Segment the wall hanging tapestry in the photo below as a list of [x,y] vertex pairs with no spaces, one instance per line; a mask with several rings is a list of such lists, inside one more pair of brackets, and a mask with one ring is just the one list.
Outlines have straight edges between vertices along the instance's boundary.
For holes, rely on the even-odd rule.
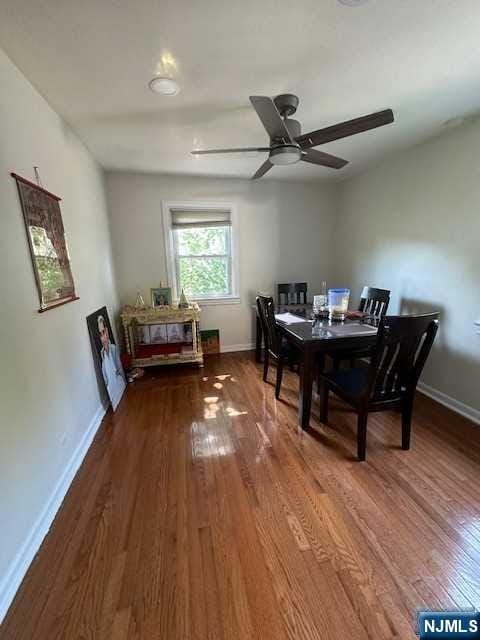
[[12,176],[16,181],[24,218],[36,283],[40,300],[40,312],[78,299],[75,289],[66,242],[59,202],[61,198],[47,191],[43,188],[12,172]]

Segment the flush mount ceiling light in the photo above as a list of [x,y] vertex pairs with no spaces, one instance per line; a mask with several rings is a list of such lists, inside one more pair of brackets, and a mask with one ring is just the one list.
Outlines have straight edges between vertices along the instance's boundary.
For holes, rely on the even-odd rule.
[[156,76],[149,83],[149,87],[152,92],[163,95],[169,96],[173,96],[178,94],[180,90],[178,83],[174,80],[170,78],[166,77]]
[[338,0],[338,2],[344,5],[349,6],[357,6],[365,4],[369,1],[367,0]]

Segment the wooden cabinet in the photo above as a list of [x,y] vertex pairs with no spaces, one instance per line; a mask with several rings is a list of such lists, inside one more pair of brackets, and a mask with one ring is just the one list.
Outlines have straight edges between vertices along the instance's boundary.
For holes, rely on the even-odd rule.
[[169,306],[136,308],[131,306],[124,307],[121,316],[127,350],[132,359],[132,366],[144,367],[158,365],[186,363],[196,363],[203,367],[203,356],[199,329],[200,307],[194,302],[189,308],[178,308]]

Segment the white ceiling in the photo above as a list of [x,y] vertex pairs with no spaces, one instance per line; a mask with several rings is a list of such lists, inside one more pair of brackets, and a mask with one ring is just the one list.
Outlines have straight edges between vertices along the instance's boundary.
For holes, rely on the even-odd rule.
[[[289,167],[274,167],[268,177],[311,180],[351,175],[397,149],[412,145],[440,132],[446,119],[480,112],[480,2],[476,0],[372,0],[358,7],[344,6],[333,0],[38,0],[0,0],[0,44],[55,109],[72,125],[105,169],[220,176],[251,176],[266,156],[241,156],[191,157],[190,149],[265,145],[267,137],[247,98],[252,94],[272,95],[291,91],[301,97],[297,115],[305,132],[389,107],[395,110],[395,124],[320,147],[351,161],[341,172],[300,163]],[[176,63],[167,69],[181,84],[181,94],[172,98],[153,95],[146,85],[160,67],[165,53]]]

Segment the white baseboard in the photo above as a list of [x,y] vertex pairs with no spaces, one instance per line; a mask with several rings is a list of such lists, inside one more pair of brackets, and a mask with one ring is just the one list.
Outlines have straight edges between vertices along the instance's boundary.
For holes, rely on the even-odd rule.
[[480,425],[480,411],[463,403],[432,387],[421,382],[418,385],[418,391],[424,394],[443,405],[469,419],[475,423]]
[[221,345],[220,350],[221,353],[227,353],[232,352],[252,350],[255,349],[255,344],[251,343],[247,344],[225,345]]
[[82,462],[90,446],[106,412],[104,407],[100,405],[87,430],[75,450],[50,497],[11,564],[6,574],[0,581],[0,624],[4,618],[27,571],[49,529]]

